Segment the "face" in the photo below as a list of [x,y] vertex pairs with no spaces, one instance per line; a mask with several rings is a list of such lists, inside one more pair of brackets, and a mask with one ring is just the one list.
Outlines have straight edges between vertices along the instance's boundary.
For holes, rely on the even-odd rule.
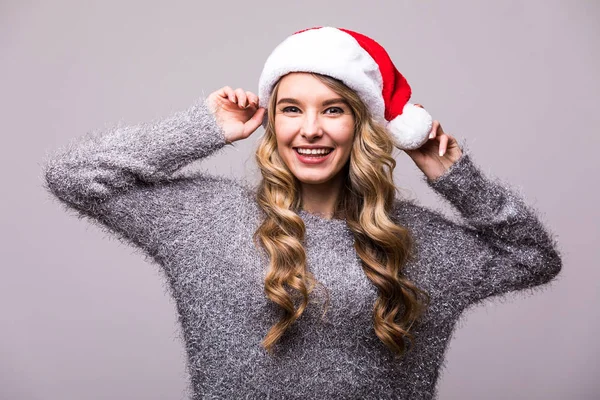
[[[354,117],[348,104],[337,94],[311,74],[294,72],[284,76],[281,80],[277,94],[275,118],[275,129],[279,155],[297,178],[302,182],[308,184],[317,184],[326,183],[335,178],[349,159],[354,136]],[[323,148],[331,149],[328,154],[313,154],[303,155],[298,153],[309,147],[316,147],[320,153]]]

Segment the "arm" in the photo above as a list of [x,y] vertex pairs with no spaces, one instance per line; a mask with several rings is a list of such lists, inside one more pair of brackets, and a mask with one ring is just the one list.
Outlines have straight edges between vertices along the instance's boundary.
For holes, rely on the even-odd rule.
[[425,229],[430,232],[427,245],[439,265],[439,274],[452,299],[459,302],[459,307],[463,308],[488,297],[512,291],[530,288],[550,282],[561,270],[562,263],[555,240],[532,208],[528,207],[522,198],[508,186],[485,177],[472,161],[469,152],[465,146],[462,156],[441,176],[433,180],[425,178],[428,185],[457,209],[465,224],[458,224],[450,221],[437,212],[432,212],[427,216],[421,216],[427,220]]
[[209,156],[226,145],[227,141],[215,118],[199,98],[191,107],[166,118],[133,126],[117,126],[106,131],[89,134],[76,138],[44,160],[43,171],[44,187],[70,209],[99,223],[119,238],[132,243],[155,259],[165,259],[174,248],[184,239],[189,228],[205,229],[217,214],[222,221],[232,203],[240,204],[240,189],[225,178],[201,175],[190,178],[174,178],[173,174],[182,167],[195,160]]

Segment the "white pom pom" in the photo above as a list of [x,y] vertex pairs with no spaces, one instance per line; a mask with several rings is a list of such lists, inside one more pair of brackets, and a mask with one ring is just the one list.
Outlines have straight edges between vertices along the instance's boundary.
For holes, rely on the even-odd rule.
[[420,147],[427,141],[432,127],[433,120],[431,116],[426,110],[408,102],[403,108],[403,113],[387,123],[387,128],[393,136],[396,142],[397,147],[404,150],[412,150]]

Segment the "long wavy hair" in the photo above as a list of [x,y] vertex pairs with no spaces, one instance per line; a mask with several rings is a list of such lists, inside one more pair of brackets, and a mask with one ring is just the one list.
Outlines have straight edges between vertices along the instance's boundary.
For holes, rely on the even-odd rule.
[[[392,155],[394,141],[384,126],[373,120],[367,108],[357,93],[338,80],[328,76],[312,74],[348,102],[355,118],[355,135],[349,160],[341,171],[346,176],[334,210],[334,218],[343,216],[354,237],[354,247],[367,277],[379,289],[373,310],[374,331],[379,338],[397,357],[407,352],[405,340],[411,342],[415,339],[410,330],[414,322],[418,321],[430,302],[429,295],[404,276],[402,271],[406,263],[413,258],[413,239],[407,229],[395,223],[390,217],[397,189],[393,181],[393,171],[397,163]],[[261,344],[269,353],[288,328],[301,316],[308,304],[310,294],[318,282],[306,266],[306,253],[303,245],[305,237],[305,224],[297,212],[302,208],[301,183],[288,168],[279,155],[274,127],[276,102],[280,79],[275,86],[268,105],[268,123],[264,134],[258,144],[255,155],[262,177],[256,191],[257,201],[265,216],[253,236],[254,243],[266,250],[270,260],[264,283],[265,295],[283,311],[282,316],[270,329]],[[326,289],[328,306],[329,295]]]

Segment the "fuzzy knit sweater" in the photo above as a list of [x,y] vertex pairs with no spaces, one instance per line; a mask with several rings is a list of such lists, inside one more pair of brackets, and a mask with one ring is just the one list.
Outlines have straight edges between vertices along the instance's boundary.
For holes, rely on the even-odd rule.
[[432,297],[430,306],[414,331],[415,341],[411,351],[397,360],[375,334],[371,315],[378,291],[364,273],[353,246],[354,239],[344,220],[324,218],[302,210],[298,212],[306,227],[307,266],[330,293],[330,306],[322,319],[324,297],[317,287],[306,311],[281,338],[272,357],[259,345],[269,329],[279,318],[279,311],[264,293],[264,278],[268,261],[254,245],[251,238],[262,217],[251,188],[241,180],[202,173],[176,173],[188,163],[215,154],[227,144],[222,131],[200,97],[188,109],[150,122],[127,126],[123,124],[77,137],[61,148],[47,154],[43,166],[43,184],[66,209],[96,224],[121,242],[131,245],[164,272],[165,282],[175,300],[187,355],[190,397],[197,399],[237,398],[252,399],[437,399],[437,383],[450,338],[464,309],[486,298],[519,290],[539,288],[557,276],[562,266],[556,240],[537,214],[510,186],[485,176],[472,159],[464,140],[462,157],[434,182],[424,178],[430,188],[455,207],[459,221],[453,221],[413,200],[397,199],[391,217],[410,230],[416,242],[416,259],[405,266],[404,274]]

